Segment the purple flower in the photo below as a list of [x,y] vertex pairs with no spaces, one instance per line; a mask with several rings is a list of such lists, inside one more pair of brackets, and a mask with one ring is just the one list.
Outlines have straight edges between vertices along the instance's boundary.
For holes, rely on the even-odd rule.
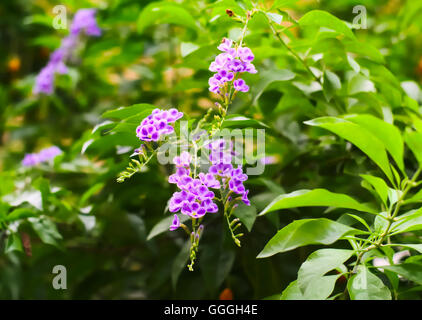
[[215,177],[213,174],[209,173],[204,174],[202,171],[200,174],[199,172],[199,177],[202,183],[209,188],[219,189],[221,185],[220,184],[220,183]]
[[169,231],[173,231],[179,228],[180,226],[180,222],[179,217],[175,214],[173,219],[172,224],[169,229],[171,230]]
[[230,63],[228,63],[228,69],[232,71],[237,73],[238,72],[243,72],[245,69],[245,65],[240,60],[236,59],[237,60],[230,61]]
[[187,152],[185,151],[179,156],[174,157],[173,162],[176,166],[177,167],[189,167],[192,160],[192,156]]
[[54,83],[55,73],[64,74],[68,73],[68,69],[65,62],[70,59],[79,41],[79,35],[82,30],[84,31],[86,35],[93,36],[97,36],[101,35],[101,31],[97,25],[95,18],[96,10],[94,9],[80,9],[75,15],[71,27],[71,32],[67,37],[63,38],[60,47],[51,54],[47,66],[43,68],[37,76],[34,87],[33,92],[35,94],[43,93],[49,95],[53,94],[54,88]]
[[27,154],[25,155],[23,160],[22,161],[22,165],[25,166],[34,166],[40,163],[49,161],[53,159],[58,155],[62,153],[62,152],[58,147],[54,146],[51,147],[43,149],[38,153],[33,153]]
[[248,206],[250,206],[251,202],[250,204],[250,201],[247,196],[249,192],[249,190],[247,190],[243,193],[242,197],[242,201]]
[[58,147],[54,146],[47,148],[40,151],[38,155],[40,162],[45,162],[55,158],[58,155],[62,153],[62,152]]
[[35,86],[33,91],[35,94],[42,93],[49,95],[53,94],[54,86],[54,75],[55,71],[52,65],[47,65],[47,66],[43,68],[36,78]]
[[136,134],[139,139],[143,141],[158,141],[162,137],[166,135],[170,134],[174,132],[174,127],[170,124],[181,118],[184,114],[176,110],[178,109],[162,110],[157,108],[152,111],[151,115],[142,120],[140,125],[136,129]]
[[196,202],[192,202],[192,203],[184,205],[181,210],[182,213],[188,215],[193,218],[199,218],[205,215],[207,211],[206,210],[200,203]]
[[39,162],[39,158],[37,154],[32,153],[30,154],[26,154],[23,160],[22,161],[22,165],[25,166],[33,166],[37,165],[40,161]]
[[224,37],[221,43],[218,47],[219,50],[225,52],[229,51],[231,49],[233,42],[232,40],[225,38]]
[[78,34],[82,31],[84,31],[86,35],[93,36],[101,36],[101,29],[98,27],[95,16],[97,11],[94,9],[79,9],[75,14],[71,25],[70,30],[72,34]]
[[217,48],[224,53],[222,53],[216,56],[215,60],[210,65],[209,70],[216,73],[209,80],[209,91],[219,94],[223,93],[219,90],[227,83],[229,83],[229,89],[232,84],[236,91],[247,92],[249,88],[242,79],[235,80],[237,73],[247,72],[252,74],[257,73],[255,66],[251,63],[254,59],[254,56],[250,48],[246,47],[233,47],[233,41],[224,37],[221,43]]
[[242,61],[247,62],[251,62],[254,60],[254,56],[250,48],[246,47],[239,47],[237,51],[238,53],[238,55]]
[[233,84],[236,91],[246,92],[249,91],[249,87],[245,82],[243,79],[236,79]]

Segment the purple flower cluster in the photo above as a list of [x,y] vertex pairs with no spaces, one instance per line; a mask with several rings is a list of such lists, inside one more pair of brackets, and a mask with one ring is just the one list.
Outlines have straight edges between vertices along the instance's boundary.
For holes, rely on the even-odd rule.
[[[191,173],[190,166],[192,159],[188,152],[183,152],[180,156],[174,157],[173,162],[176,166],[176,173],[171,175],[168,179],[169,183],[176,184],[180,190],[179,192],[175,192],[169,202],[169,212],[180,212],[193,218],[199,218],[204,216],[207,212],[214,213],[218,211],[218,206],[213,201],[215,194],[209,188],[219,188],[219,183],[214,178],[214,177],[202,175],[201,178],[194,178]],[[173,228],[178,223],[173,223]]]
[[60,47],[53,52],[50,56],[49,62],[47,64],[40,72],[37,76],[33,91],[35,94],[42,93],[50,95],[54,92],[54,81],[56,73],[62,74],[66,74],[68,70],[65,62],[70,59],[79,41],[79,37],[83,33],[89,36],[101,36],[101,30],[98,26],[95,17],[96,13],[96,9],[81,9],[76,12],[70,28],[70,34],[62,40]]
[[34,153],[26,154],[23,160],[22,161],[22,165],[25,166],[34,166],[40,163],[45,162],[46,162],[53,159],[58,155],[62,153],[62,152],[58,147],[54,146],[51,147],[43,149],[38,153]]
[[[176,166],[176,173],[172,174],[168,179],[169,183],[176,184],[180,190],[174,193],[169,202],[169,212],[180,212],[194,218],[201,218],[207,213],[214,213],[218,211],[218,206],[213,202],[215,195],[210,189],[219,189],[231,194],[227,198],[227,202],[242,200],[247,206],[251,205],[248,196],[249,190],[247,190],[243,184],[249,177],[243,173],[241,164],[235,169],[231,163],[234,154],[232,143],[228,143],[223,139],[219,139],[208,144],[207,147],[210,151],[209,159],[211,164],[207,173],[200,172],[197,178],[192,176],[190,165],[192,161],[191,155],[187,152],[183,152],[181,155],[174,158],[173,162]],[[173,223],[170,227],[171,231],[176,230],[180,225],[179,218],[175,215]]]
[[157,108],[152,111],[152,114],[145,118],[137,128],[136,133],[138,138],[143,141],[157,141],[164,135],[170,134],[174,132],[174,126],[170,125],[182,117],[183,113],[174,108],[167,110],[162,110]]
[[228,144],[225,139],[219,139],[208,144],[207,148],[210,149],[209,159],[212,164],[209,169],[208,174],[213,176],[216,180],[220,181],[221,187],[224,190],[228,188],[232,192],[239,195],[244,203],[249,206],[250,204],[248,197],[249,190],[244,187],[243,182],[247,180],[248,176],[244,174],[241,164],[235,169],[231,163],[232,158],[235,154],[231,140]]
[[233,86],[236,91],[247,92],[249,87],[242,78],[236,79],[238,73],[248,72],[253,74],[257,72],[254,65],[250,62],[254,61],[254,56],[250,48],[241,46],[233,47],[233,41],[224,37],[222,42],[217,48],[224,53],[219,54],[211,64],[209,70],[216,73],[209,79],[209,91],[216,93],[221,94],[221,89],[225,84],[225,83],[233,81]]

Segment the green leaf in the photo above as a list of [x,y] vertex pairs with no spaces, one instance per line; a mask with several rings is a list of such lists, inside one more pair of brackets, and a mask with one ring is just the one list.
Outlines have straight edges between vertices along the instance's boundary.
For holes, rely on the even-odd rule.
[[241,115],[230,115],[225,118],[223,123],[222,128],[233,127],[240,128],[238,129],[251,127],[252,128],[268,128],[268,126],[264,123],[260,121],[253,119],[251,119]]
[[415,156],[420,166],[421,164],[422,166],[422,133],[414,131],[409,130],[408,128],[405,132],[404,137],[406,143]]
[[309,121],[305,121],[306,124],[313,126],[317,126],[328,130],[351,142],[363,152],[378,165],[390,180],[393,184],[394,181],[391,170],[385,147],[381,141],[365,128],[352,122],[343,119],[332,117],[322,117]]
[[402,215],[397,218],[398,220],[392,223],[391,230],[392,234],[397,234],[412,231],[421,230],[422,228],[422,209],[417,209],[419,210],[412,210]]
[[300,190],[287,194],[283,194],[279,196],[270,203],[259,215],[263,215],[269,212],[277,210],[296,207],[325,206],[342,208],[353,209],[364,212],[377,213],[373,209],[356,201],[352,198],[344,194],[334,193],[324,189],[305,190]]
[[270,19],[277,24],[281,24],[282,20],[283,20],[283,16],[282,15],[268,12],[266,14],[269,18]]
[[422,264],[414,263],[401,263],[403,264],[384,266],[382,267],[386,270],[388,270],[394,272],[404,277],[409,280],[414,282],[420,285],[422,285]]
[[31,217],[35,217],[38,215],[37,212],[32,209],[26,208],[19,208],[14,210],[8,215],[7,215],[5,220],[9,222],[15,221],[21,219],[23,219]]
[[181,55],[183,58],[185,57],[199,48],[199,46],[193,43],[189,42],[182,42],[181,45]]
[[307,285],[303,295],[303,298],[307,300],[324,300],[328,298],[331,294],[334,289],[336,281],[342,275],[330,275],[326,276],[316,277],[309,279],[311,281]]
[[291,282],[287,288],[282,292],[281,299],[279,300],[303,300],[305,299],[297,283],[297,280]]
[[363,114],[361,115],[348,115],[343,118],[355,123],[364,128],[370,132],[383,143],[388,152],[389,152],[395,161],[401,171],[404,172],[404,164],[403,160],[404,146],[403,140],[400,132],[395,126],[384,121],[380,119],[370,115]]
[[378,195],[385,205],[387,205],[388,193],[389,188],[385,181],[382,179],[378,177],[373,176],[364,174],[359,175],[366,181],[372,185]]
[[259,82],[252,87],[253,100],[252,104],[255,106],[259,98],[268,86],[273,83],[279,81],[287,81],[292,79],[297,75],[291,71],[287,69],[272,69],[270,70],[265,70],[260,73]]
[[331,244],[344,237],[350,235],[362,233],[362,231],[358,230],[328,219],[322,218],[317,219],[308,219],[296,220],[277,232],[277,234],[270,240],[256,258],[265,258],[275,254],[295,249],[295,248],[311,244],[322,244],[326,245]]
[[[169,230],[170,225],[171,225],[174,218],[174,214],[163,219],[153,227],[147,237],[147,240],[149,240],[160,234]],[[187,215],[179,215],[180,224],[181,223],[182,223],[190,219]]]
[[212,247],[209,246],[203,250],[199,258],[199,262],[204,281],[210,292],[213,293],[218,289],[229,274],[234,264],[235,260],[235,251],[231,249],[220,246],[214,242]]
[[235,209],[233,214],[240,219],[241,223],[242,222],[249,232],[251,231],[257,216],[257,211],[256,207],[252,205],[248,206],[243,203],[240,203],[238,207]]
[[341,82],[339,77],[334,73],[328,70],[327,69],[324,73],[323,80],[323,84],[324,94],[328,102],[329,102],[335,93],[336,91],[341,89]]
[[196,20],[192,16],[183,6],[173,2],[162,1],[160,2],[155,2],[151,3],[144,8],[141,13],[137,21],[137,25],[139,32],[143,32],[146,28],[152,25],[161,24],[174,24],[184,26],[196,30],[197,26]]
[[173,287],[175,290],[177,283],[178,279],[182,271],[186,266],[186,264],[189,258],[191,242],[190,241],[186,241],[186,242],[175,259],[174,260],[172,265],[171,278]]
[[348,37],[352,39],[356,39],[354,35],[350,28],[342,21],[328,12],[319,10],[314,10],[305,14],[298,22],[301,27],[307,27],[305,26],[316,27],[323,27],[335,31]]
[[357,274],[352,276],[349,280],[347,286],[348,290],[351,300],[391,300],[391,293],[389,289],[384,284],[380,278],[370,272],[366,266],[359,266]]
[[362,218],[353,214],[347,214],[347,216],[349,216],[353,218],[361,223],[366,227],[369,232],[372,232],[371,228],[369,226],[366,221]]
[[332,292],[335,282],[340,275],[325,277],[323,276],[328,272],[338,268],[353,255],[354,251],[352,250],[336,249],[321,249],[312,253],[301,266],[298,272],[298,277],[297,282],[306,300],[307,299],[326,299]]
[[389,246],[395,247],[393,246],[402,247],[408,248],[418,251],[420,253],[422,253],[422,244],[390,244]]
[[7,241],[5,247],[5,253],[7,253],[13,251],[18,251],[22,252],[23,250],[22,242],[20,237],[19,234],[15,233],[13,233],[8,236]]
[[274,9],[284,7],[289,7],[297,2],[299,0],[275,0],[271,8],[272,9]]
[[109,118],[122,120],[138,114],[145,111],[151,112],[152,110],[156,108],[154,105],[148,104],[137,104],[130,106],[126,107],[122,107],[104,112],[102,115],[103,118]]
[[32,227],[37,234],[43,242],[49,244],[53,245],[57,247],[60,247],[59,242],[59,240],[63,240],[61,235],[58,231],[55,225],[51,220],[44,218],[32,218],[28,221],[30,222]]

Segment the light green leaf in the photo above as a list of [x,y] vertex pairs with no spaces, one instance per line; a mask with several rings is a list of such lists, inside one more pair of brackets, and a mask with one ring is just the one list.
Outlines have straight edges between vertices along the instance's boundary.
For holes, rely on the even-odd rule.
[[319,10],[314,10],[305,14],[298,22],[301,27],[309,26],[314,27],[323,27],[337,32],[344,35],[349,38],[354,39],[356,38],[350,28],[342,21],[328,12]]
[[412,231],[421,230],[422,228],[422,209],[417,209],[419,210],[412,210],[402,215],[397,218],[397,221],[393,222],[391,229],[392,234],[397,234]]
[[271,20],[277,24],[281,24],[283,17],[282,15],[268,12],[266,14]]
[[300,190],[287,194],[283,194],[279,196],[270,203],[259,215],[263,215],[269,212],[282,209],[297,207],[322,206],[326,206],[342,208],[353,209],[365,212],[376,213],[375,210],[365,205],[358,202],[352,198],[344,194],[334,193],[324,189],[305,190]]
[[199,46],[193,43],[187,42],[182,42],[181,45],[181,54],[183,58],[185,57],[199,48]]
[[244,116],[235,114],[233,115],[227,116],[224,120],[222,127],[222,128],[233,127],[240,128],[238,129],[251,127],[252,128],[268,128],[268,126],[264,123],[260,121],[253,119],[248,118]]
[[240,220],[244,225],[247,229],[250,232],[253,226],[257,216],[257,212],[256,207],[252,205],[248,206],[243,203],[240,203],[238,207],[234,210],[233,214],[240,219]]
[[38,215],[36,211],[32,209],[26,208],[20,208],[13,210],[11,213],[7,215],[5,220],[9,222],[15,221],[20,219],[24,219],[30,217],[35,217]]
[[109,118],[122,120],[138,114],[147,110],[150,112],[157,107],[153,106],[155,105],[147,104],[137,104],[130,106],[126,107],[122,107],[104,112],[102,115],[103,118]]
[[422,253],[422,244],[389,244],[389,246],[393,247],[397,246],[398,247],[403,247],[412,249],[418,251],[420,253]]
[[346,214],[349,216],[355,219],[361,223],[366,227],[369,232],[372,232],[371,228],[369,226],[366,221],[362,218],[356,215],[352,214]]
[[274,9],[284,7],[289,7],[297,2],[299,0],[275,0],[271,8],[272,9]]
[[306,299],[326,299],[331,293],[334,287],[335,282],[339,275],[334,276],[334,278],[328,278],[323,276],[330,271],[338,268],[353,255],[354,251],[352,250],[338,249],[333,249],[321,249],[313,252],[301,266],[298,272],[298,277],[297,281],[300,288]]
[[303,300],[305,299],[297,283],[297,280],[291,282],[287,288],[282,292],[281,299],[279,300]]
[[337,90],[341,89],[341,82],[339,77],[334,73],[328,70],[327,69],[324,73],[323,80],[324,80],[323,84],[324,94],[328,102],[329,102]]
[[254,96],[252,104],[255,106],[259,98],[268,86],[272,83],[278,81],[287,81],[292,79],[297,75],[291,71],[287,69],[272,69],[270,70],[265,70],[260,73],[260,80],[257,84],[253,86],[252,91],[253,96]]
[[371,115],[362,114],[360,115],[351,115],[344,117],[345,119],[355,123],[364,128],[370,132],[383,143],[388,152],[389,152],[395,161],[401,171],[404,172],[404,164],[403,160],[404,146],[403,140],[400,132],[395,126],[384,121]]
[[334,289],[336,281],[342,275],[327,275],[329,276],[324,276],[311,278],[307,284],[306,289],[303,294],[303,299],[310,300],[324,300],[328,298]]
[[333,243],[342,238],[348,235],[363,233],[362,231],[355,229],[331,220],[323,218],[317,219],[308,219],[296,220],[277,232],[277,234],[270,240],[256,258],[265,258],[281,252],[285,252],[303,246],[311,244],[323,244],[325,245]]
[[197,28],[196,20],[192,16],[184,7],[176,3],[172,2],[164,1],[159,2],[153,2],[146,6],[142,11],[137,21],[137,25],[139,32],[143,32],[146,28],[152,25],[159,24],[174,24],[184,26],[196,30]]
[[306,121],[305,123],[312,126],[317,126],[328,130],[351,142],[363,152],[378,165],[390,180],[393,184],[394,182],[386,150],[382,142],[369,131],[363,127],[352,122],[343,119],[332,117],[322,117],[310,121]]
[[413,131],[409,129],[408,128],[405,132],[404,137],[406,143],[415,156],[419,164],[422,165],[422,133],[420,132]]
[[376,92],[376,89],[374,83],[366,77],[359,73],[352,77],[349,81],[348,86],[348,90],[350,95],[354,95],[358,93],[367,92]]
[[371,184],[374,188],[376,192],[380,197],[384,204],[387,205],[388,193],[389,188],[385,181],[382,179],[378,177],[373,176],[364,174],[359,175],[366,181]]
[[380,278],[370,272],[366,266],[359,266],[357,274],[352,276],[349,280],[347,286],[348,290],[351,300],[391,300],[391,294],[390,290],[386,287]]
[[45,218],[33,218],[29,219],[29,223],[30,222],[32,227],[37,234],[43,242],[49,244],[53,245],[60,248],[59,241],[63,239],[61,235],[58,231],[55,224],[50,220]]
[[5,245],[5,251],[3,252],[7,253],[13,251],[18,251],[22,252],[23,250],[22,242],[20,237],[19,234],[15,233],[13,233],[8,236],[7,241]]
[[386,270],[388,270],[394,272],[404,277],[409,280],[414,282],[420,285],[422,285],[422,265],[417,263],[401,263],[403,264],[384,266],[382,267]]

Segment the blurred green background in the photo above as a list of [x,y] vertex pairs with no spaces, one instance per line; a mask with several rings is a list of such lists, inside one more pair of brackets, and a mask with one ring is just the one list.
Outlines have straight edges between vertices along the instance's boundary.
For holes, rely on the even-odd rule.
[[[7,226],[23,240],[23,247],[10,250],[6,229],[0,230],[0,299],[218,299],[225,288],[223,296],[236,299],[260,299],[278,294],[295,278],[299,266],[316,246],[303,248],[266,259],[255,258],[276,231],[294,219],[319,216],[323,210],[316,208],[303,208],[255,217],[277,194],[304,188],[310,189],[324,186],[332,191],[348,193],[364,201],[371,201],[370,193],[359,187],[358,171],[364,164],[364,155],[327,137],[323,151],[312,140],[314,133],[302,123],[317,116],[338,114],[332,103],[327,103],[322,91],[312,91],[310,78],[302,66],[275,38],[263,17],[258,14],[251,20],[245,42],[255,54],[255,64],[260,73],[245,78],[252,92],[238,96],[229,111],[265,122],[273,131],[267,135],[266,153],[277,157],[277,163],[267,166],[265,174],[247,180],[253,206],[249,222],[252,229],[244,236],[241,249],[234,245],[220,216],[212,216],[207,220],[195,272],[186,271],[184,258],[186,250],[185,237],[181,232],[164,232],[150,240],[146,239],[154,225],[170,214],[165,211],[167,201],[175,190],[166,181],[172,169],[153,162],[146,171],[119,185],[115,178],[127,165],[132,148],[139,146],[136,136],[124,132],[118,137],[104,134],[107,124],[102,116],[105,111],[138,103],[148,103],[163,108],[176,107],[189,118],[198,118],[214,105],[215,97],[208,92],[209,65],[217,53],[217,45],[223,37],[237,38],[242,25],[225,14],[227,8],[242,16],[254,4],[249,1],[141,1],[136,0],[84,1],[15,0],[0,3],[0,182],[1,210],[26,209],[25,213]],[[351,24],[354,18],[353,6],[364,5],[367,11],[367,28],[353,31],[362,45],[357,47],[322,36],[315,42],[315,29],[286,28],[285,33],[291,47],[309,60],[312,54],[324,53],[322,69],[337,72],[343,86],[337,93],[340,105],[348,110],[367,112],[382,116],[386,106],[393,112],[406,102],[400,87],[417,102],[421,102],[420,83],[422,76],[422,4],[418,1],[339,1],[309,1],[256,1],[256,5],[269,9],[283,17],[280,30],[289,26],[289,17],[296,20],[312,9],[324,10]],[[57,48],[68,30],[55,30],[52,26],[54,5],[66,5],[68,22],[79,8],[98,8],[97,18],[103,33],[101,37],[85,39],[76,60],[71,64],[69,74],[57,77],[53,96],[36,96],[31,92],[36,75],[46,65],[50,53]],[[30,170],[21,167],[24,153],[34,152],[51,145],[58,145],[64,152],[53,164]],[[351,68],[345,56],[353,52],[357,64],[370,70],[378,93],[356,89],[346,73]],[[55,264],[67,267],[67,290],[54,290],[51,284]],[[282,80],[286,70],[295,74],[295,80]],[[354,90],[356,103],[349,104],[350,92]],[[420,298],[417,293],[405,293],[403,297]]]

